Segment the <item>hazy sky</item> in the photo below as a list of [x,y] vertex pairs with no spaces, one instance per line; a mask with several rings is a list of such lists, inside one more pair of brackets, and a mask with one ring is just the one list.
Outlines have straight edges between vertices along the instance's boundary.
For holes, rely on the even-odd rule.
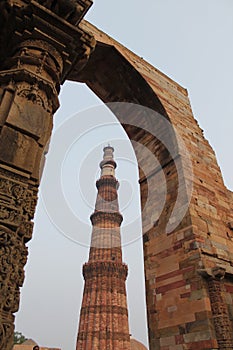
[[[83,284],[81,272],[82,265],[88,258],[88,249],[87,245],[91,231],[89,217],[92,212],[96,195],[95,180],[99,176],[98,165],[102,157],[102,146],[110,141],[115,148],[115,153],[118,166],[117,176],[121,184],[119,192],[121,210],[124,216],[123,231],[124,260],[129,265],[128,296],[130,315],[130,326],[132,335],[146,344],[146,326],[143,297],[142,254],[140,240],[140,222],[139,209],[135,209],[135,203],[139,203],[136,163],[131,147],[122,129],[94,94],[81,84],[67,83],[63,86],[60,98],[62,107],[56,115],[54,134],[42,182],[40,200],[37,209],[35,223],[34,238],[29,244],[29,258],[26,270],[26,279],[22,291],[21,306],[16,318],[16,329],[26,336],[35,339],[41,346],[60,347],[64,350],[73,350],[75,346]],[[227,186],[233,190],[232,163],[233,133],[233,100],[232,96],[233,66],[233,46],[232,42],[233,24],[233,4],[231,0],[194,0],[149,0],[142,2],[138,0],[96,1],[86,18],[91,22],[148,61],[188,90],[194,115],[205,134],[216,152]]]

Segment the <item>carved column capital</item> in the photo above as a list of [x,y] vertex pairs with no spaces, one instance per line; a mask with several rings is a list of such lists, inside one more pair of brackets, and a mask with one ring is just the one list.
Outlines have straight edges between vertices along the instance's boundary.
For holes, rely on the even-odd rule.
[[224,299],[224,286],[223,281],[225,277],[226,271],[225,267],[219,266],[214,266],[216,267],[199,270],[199,273],[207,280],[209,295],[211,306],[214,326],[215,326],[216,339],[217,339],[220,350],[225,350],[233,348],[233,341],[231,320],[230,319],[226,302]]
[[[8,60],[14,53],[15,48],[19,46],[22,42],[30,40],[40,40],[49,44],[60,53],[63,61],[63,68],[60,77],[60,83],[63,83],[67,76],[75,65],[75,70],[81,69],[88,59],[90,54],[95,46],[95,41],[93,37],[78,26],[80,22],[92,3],[90,0],[59,0],[55,1],[49,0],[42,0],[38,1],[30,0],[0,0],[0,65],[4,69],[8,64]],[[52,54],[52,49],[48,51]]]
[[207,279],[213,279],[220,280],[224,279],[226,272],[226,268],[225,268],[221,266],[216,266],[212,268],[209,268],[199,269],[198,272],[201,276]]
[[212,274],[213,278],[219,280],[223,280],[225,278],[226,270],[225,268],[220,266],[215,266],[217,267],[212,268]]

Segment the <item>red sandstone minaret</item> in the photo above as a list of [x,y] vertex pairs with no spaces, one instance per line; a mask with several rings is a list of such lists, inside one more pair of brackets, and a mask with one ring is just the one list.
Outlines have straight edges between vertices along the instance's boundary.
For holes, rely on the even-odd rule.
[[104,156],[103,160],[100,164],[101,172],[101,177],[96,183],[98,191],[95,210],[91,216],[91,220],[93,227],[89,260],[83,267],[83,275],[85,280],[85,284],[82,304],[76,350],[130,350],[130,339],[128,321],[128,315],[125,283],[127,275],[127,266],[122,263],[122,257],[120,227],[123,218],[119,211],[117,192],[119,184],[115,177],[115,172],[116,164],[113,158],[114,149],[110,146],[104,147]]

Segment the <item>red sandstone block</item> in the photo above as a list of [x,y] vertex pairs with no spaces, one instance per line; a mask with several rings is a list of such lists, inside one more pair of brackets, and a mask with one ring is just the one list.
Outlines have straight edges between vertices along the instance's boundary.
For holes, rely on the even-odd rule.
[[186,281],[182,280],[180,281],[179,281],[163,286],[156,289],[156,294],[158,294],[162,293],[163,294],[167,292],[165,291],[167,291],[181,287],[186,285]]
[[160,276],[156,278],[156,282],[168,279],[169,278],[174,277],[178,275],[183,274],[187,272],[195,270],[193,266],[188,266],[188,267],[181,269],[183,270],[179,269],[171,272]]
[[185,349],[190,350],[211,350],[218,349],[218,345],[216,340],[214,339],[212,340],[207,340],[198,342],[194,342],[186,344],[185,345]]
[[176,256],[172,256],[172,257],[165,258],[162,262],[160,258],[160,264],[159,266],[155,268],[155,272],[154,276],[158,276],[163,275],[167,272],[168,273],[173,271],[177,271],[179,269],[179,265],[177,261]]
[[158,282],[157,281],[154,288],[157,288],[155,287],[159,288],[159,287],[167,285],[173,283],[177,281],[183,280],[184,279],[182,275],[181,274],[174,277]]

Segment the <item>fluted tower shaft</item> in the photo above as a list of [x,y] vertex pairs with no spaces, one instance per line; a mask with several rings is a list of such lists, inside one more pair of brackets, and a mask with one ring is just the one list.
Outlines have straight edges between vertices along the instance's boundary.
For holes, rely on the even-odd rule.
[[104,156],[103,160],[100,164],[101,172],[101,177],[96,183],[98,193],[94,212],[91,216],[91,221],[93,226],[91,244],[88,263],[84,264],[83,269],[83,274],[85,282],[82,305],[80,315],[80,319],[76,350],[130,350],[130,337],[129,332],[127,303],[125,282],[127,277],[128,268],[122,261],[120,226],[123,218],[119,211],[117,191],[119,184],[115,177],[115,172],[116,164],[113,158],[113,153],[114,149],[110,146],[104,147]]

